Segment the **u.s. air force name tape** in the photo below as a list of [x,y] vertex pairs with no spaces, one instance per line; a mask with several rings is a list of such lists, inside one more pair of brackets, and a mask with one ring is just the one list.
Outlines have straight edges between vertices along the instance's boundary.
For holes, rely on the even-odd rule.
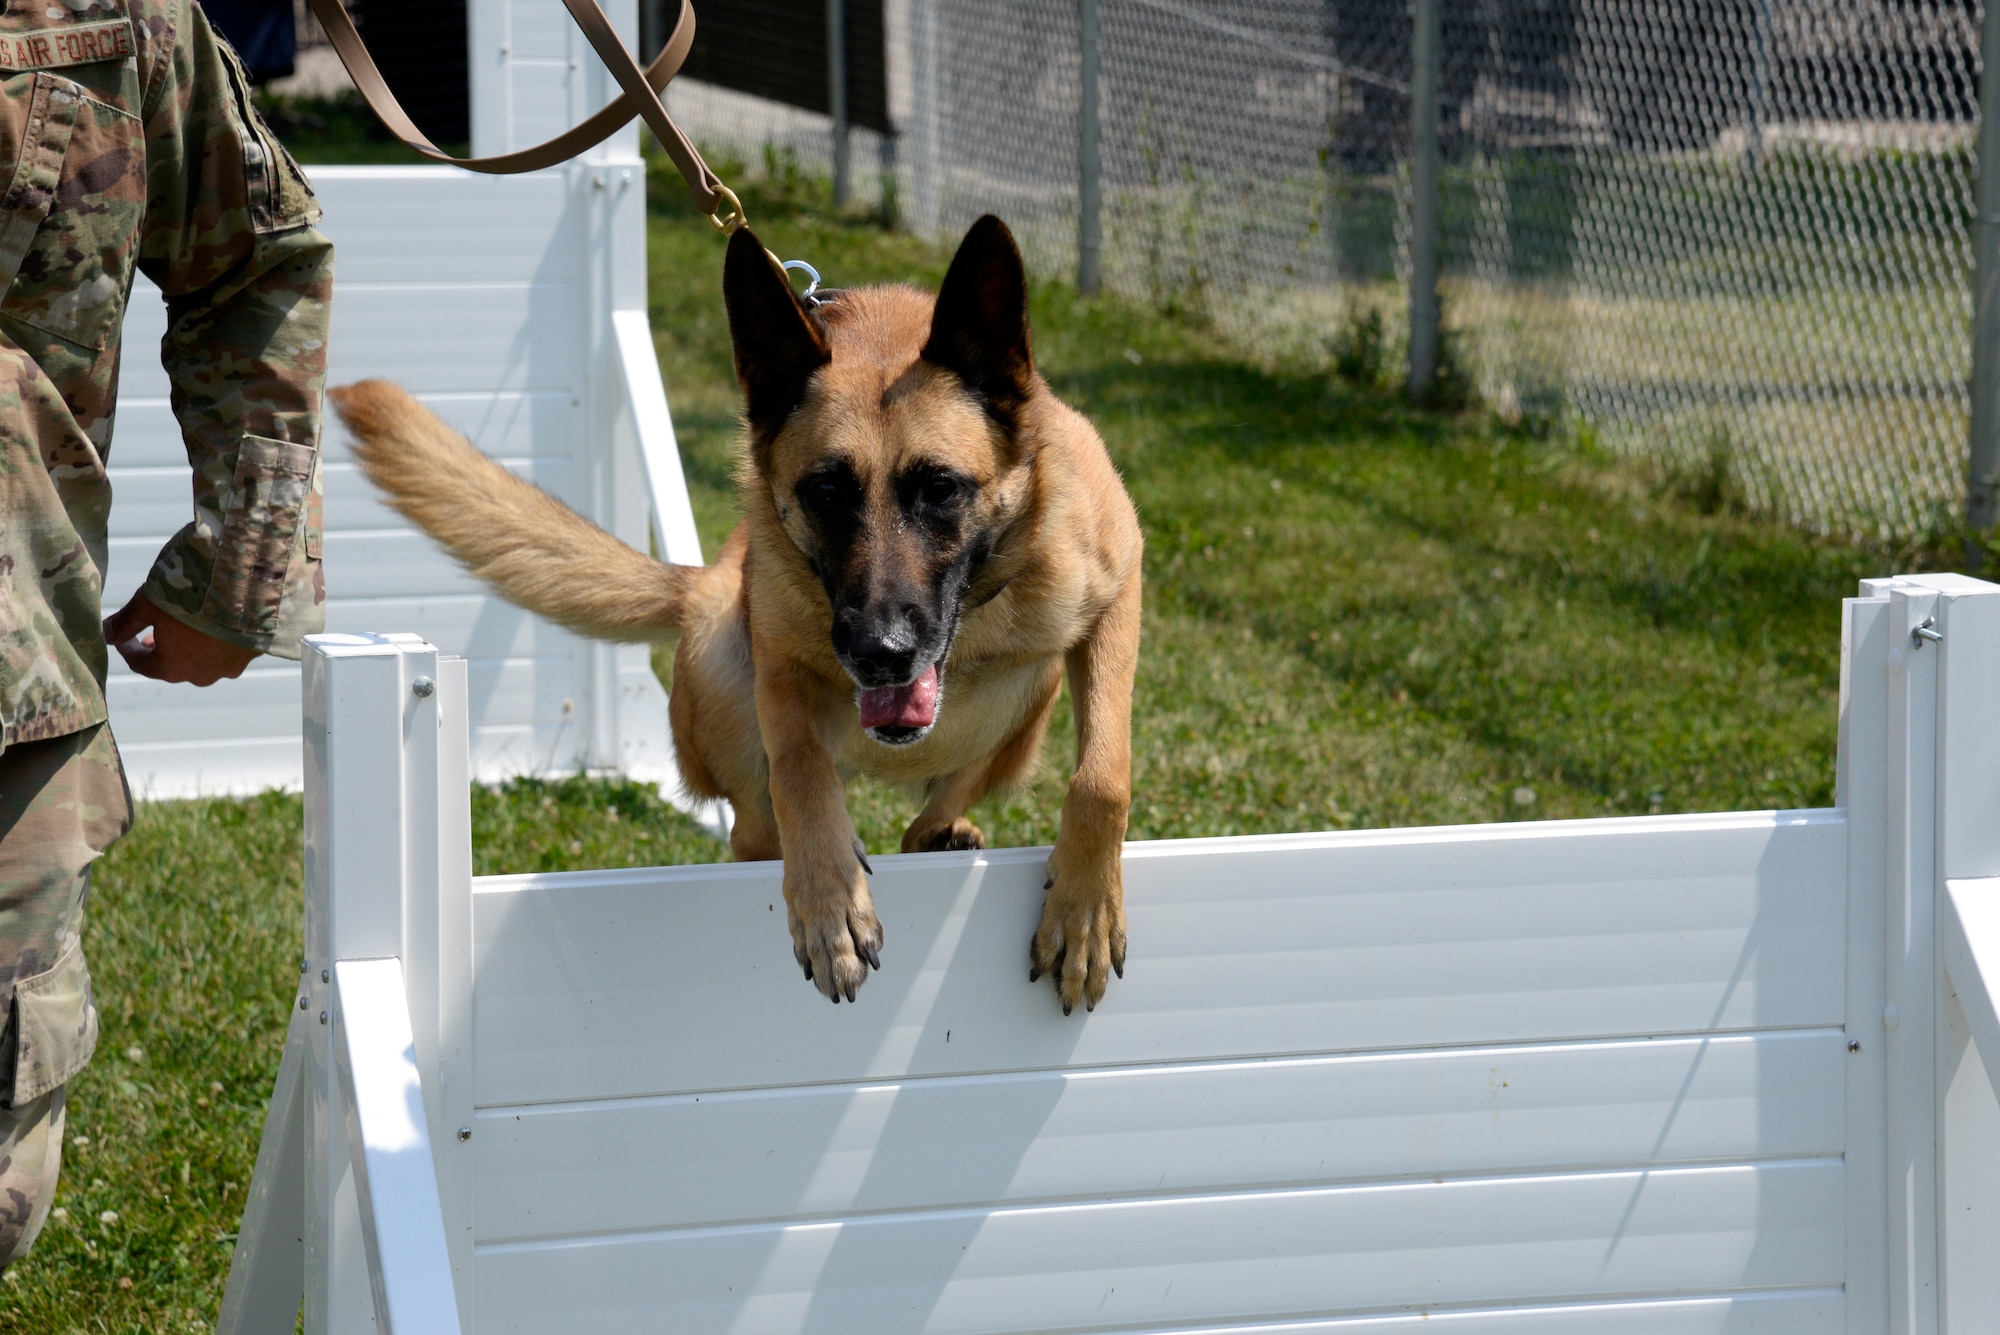
[[0,70],[16,71],[57,68],[129,57],[136,51],[129,21],[119,19],[95,23],[13,32],[0,32]]

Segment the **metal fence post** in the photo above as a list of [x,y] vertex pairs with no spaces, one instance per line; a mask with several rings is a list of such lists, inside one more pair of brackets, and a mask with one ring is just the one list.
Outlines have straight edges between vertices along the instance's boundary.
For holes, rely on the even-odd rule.
[[1437,289],[1439,236],[1439,154],[1438,133],[1441,33],[1439,0],[1413,0],[1411,107],[1411,270],[1408,392],[1414,401],[1423,398],[1436,372],[1439,314]]
[[2000,5],[1988,4],[1983,14],[1981,119],[1974,241],[1975,253],[1975,307],[1966,511],[1968,565],[1983,565],[1974,535],[1993,528],[2000,519],[2000,364],[2000,274],[2000,134],[1995,134],[1993,115],[2000,103],[1992,81],[2000,70]]
[[828,80],[829,108],[832,120],[833,198],[836,207],[845,207],[850,197],[850,143],[846,9],[845,0],[826,0],[826,14],[828,41]]
[[649,62],[658,55],[664,45],[667,34],[667,0],[640,0],[639,9],[640,37],[640,57],[643,62]]
[[1770,0],[1754,0],[1752,51],[1746,140],[1743,168],[1746,175],[1753,175],[1760,165],[1764,147],[1764,123],[1769,77]]
[[1099,72],[1100,66],[1099,27],[1099,0],[1078,0],[1080,51],[1078,257],[1077,286],[1082,294],[1093,295],[1100,289],[1102,248]]

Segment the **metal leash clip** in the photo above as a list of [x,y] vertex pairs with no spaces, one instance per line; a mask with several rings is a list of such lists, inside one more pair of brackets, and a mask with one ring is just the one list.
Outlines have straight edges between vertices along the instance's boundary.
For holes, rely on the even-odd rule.
[[822,299],[817,295],[821,281],[821,276],[811,264],[803,260],[794,259],[781,262],[781,268],[789,274],[793,270],[801,271],[809,277],[809,283],[799,298],[810,307],[815,308],[822,304]]

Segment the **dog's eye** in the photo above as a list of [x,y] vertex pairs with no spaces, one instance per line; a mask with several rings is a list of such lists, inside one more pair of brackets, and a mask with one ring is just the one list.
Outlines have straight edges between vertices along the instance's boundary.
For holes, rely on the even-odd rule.
[[854,483],[850,475],[841,470],[829,470],[804,479],[798,486],[798,495],[801,502],[810,508],[825,511],[848,504],[854,498]]
[[925,504],[933,506],[945,506],[957,499],[960,493],[960,484],[956,479],[948,475],[934,475],[924,480],[919,489],[919,497]]

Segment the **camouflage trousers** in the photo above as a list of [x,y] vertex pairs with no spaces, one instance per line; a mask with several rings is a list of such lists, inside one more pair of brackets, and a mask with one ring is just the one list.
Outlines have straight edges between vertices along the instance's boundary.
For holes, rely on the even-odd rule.
[[130,799],[110,727],[101,724],[69,736],[10,746],[0,754],[0,997],[7,1009],[4,1033],[0,1033],[0,1269],[26,1255],[49,1213],[60,1167],[66,1082],[91,1059],[99,1025],[80,942],[90,865],[131,825]]

